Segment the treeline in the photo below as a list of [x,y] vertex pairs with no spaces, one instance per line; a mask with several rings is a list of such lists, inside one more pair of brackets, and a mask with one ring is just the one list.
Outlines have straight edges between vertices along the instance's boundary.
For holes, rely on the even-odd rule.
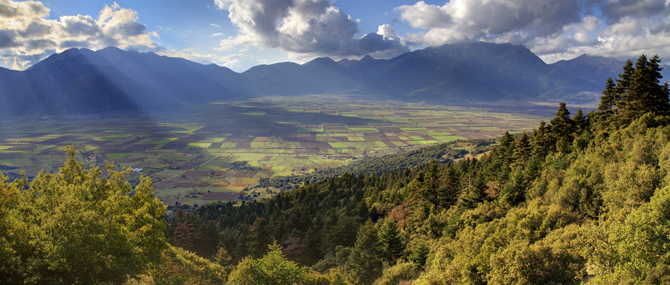
[[412,281],[418,284],[541,284],[545,283],[572,284],[587,279],[597,283],[655,283],[670,282],[670,240],[668,236],[670,229],[670,141],[668,86],[660,84],[659,59],[642,56],[634,65],[630,60],[617,80],[608,80],[600,107],[586,115],[579,109],[573,116],[562,102],[555,116],[548,124],[543,122],[532,132],[514,137],[507,132],[492,151],[479,159],[470,158],[444,164],[435,162],[422,166],[356,175],[348,173],[315,183],[309,183],[265,201],[246,203],[236,207],[230,203],[209,204],[179,218],[167,228],[167,237],[173,243],[197,251],[199,235],[194,234],[192,239],[183,239],[182,232],[199,232],[204,227],[217,227],[208,238],[220,240],[216,248],[230,259],[229,267],[236,274],[251,268],[232,268],[238,260],[257,260],[266,254],[268,245],[274,240],[283,244],[283,257],[326,276],[338,276],[353,284],[396,284],[401,281]]
[[[496,143],[494,139],[477,139],[464,142],[452,142],[435,145],[397,154],[386,155],[379,157],[366,157],[352,162],[346,165],[317,171],[306,175],[294,175],[281,177],[265,178],[260,179],[259,184],[256,188],[266,188],[270,187],[282,190],[282,192],[292,190],[301,185],[306,181],[312,183],[340,176],[346,173],[357,175],[364,175],[381,174],[401,169],[409,168],[421,165],[425,165],[433,161],[440,163],[444,163],[451,162],[469,155],[477,155],[490,150],[491,146]],[[459,145],[465,145],[468,147],[459,147]]]

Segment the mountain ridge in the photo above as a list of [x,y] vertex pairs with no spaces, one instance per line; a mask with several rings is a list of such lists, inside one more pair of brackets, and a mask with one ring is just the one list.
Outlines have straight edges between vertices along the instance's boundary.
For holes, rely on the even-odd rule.
[[96,51],[74,48],[52,55],[23,71],[0,68],[0,99],[5,103],[0,108],[5,117],[51,114],[81,114],[107,112],[183,110],[197,104],[272,95],[283,96],[317,94],[361,94],[402,100],[449,104],[461,104],[491,102],[567,101],[571,103],[587,103],[596,101],[608,76],[616,79],[623,62],[611,58],[583,55],[573,59],[547,64],[525,46],[475,42],[452,44],[412,51],[391,59],[375,59],[368,55],[358,60],[343,59],[337,62],[328,57],[316,58],[304,64],[286,62],[255,66],[241,73],[213,64],[204,65],[181,58],[176,58],[109,47]]

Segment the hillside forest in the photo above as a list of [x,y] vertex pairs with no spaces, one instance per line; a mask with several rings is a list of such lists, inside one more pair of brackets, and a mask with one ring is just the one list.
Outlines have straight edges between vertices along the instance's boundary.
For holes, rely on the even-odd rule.
[[153,194],[150,180],[145,178],[134,188],[125,179],[126,172],[109,171],[104,177],[98,168],[85,169],[75,161],[71,147],[67,163],[55,174],[42,173],[31,181],[25,178],[0,183],[0,283],[5,284],[574,284],[584,281],[595,284],[659,284],[670,283],[670,108],[668,84],[660,84],[660,58],[642,56],[634,63],[628,60],[618,78],[607,80],[599,108],[586,114],[578,109],[573,116],[562,102],[553,120],[541,123],[532,133],[506,134],[483,156],[415,163],[404,168],[367,168],[378,170],[305,181],[301,186],[261,201],[212,203],[165,217],[165,207]]

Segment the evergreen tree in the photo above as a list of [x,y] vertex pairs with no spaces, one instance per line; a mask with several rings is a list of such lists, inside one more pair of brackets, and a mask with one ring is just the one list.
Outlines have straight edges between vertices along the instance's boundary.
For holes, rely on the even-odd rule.
[[238,264],[235,269],[230,275],[229,280],[230,284],[266,285],[288,285],[300,283],[306,278],[306,273],[304,269],[300,267],[294,262],[287,260],[283,257],[281,247],[275,242],[268,246],[269,251],[266,255],[259,259],[253,259],[249,258],[245,259]]
[[628,59],[623,68],[624,69],[623,73],[619,74],[619,79],[617,79],[616,93],[618,96],[618,98],[614,98],[618,108],[623,107],[619,104],[624,104],[627,99],[624,94],[627,94],[633,78],[633,74],[635,70],[631,61]]
[[404,250],[404,246],[401,239],[400,233],[397,226],[396,222],[392,219],[387,219],[383,224],[379,232],[379,241],[382,253],[387,261],[392,264],[399,258],[401,257]]
[[196,246],[196,252],[201,256],[208,258],[215,254],[217,251],[217,246],[219,243],[220,237],[216,225],[212,221],[202,222],[198,228],[196,233],[198,242]]
[[660,59],[656,55],[649,60],[645,55],[641,55],[638,59],[634,66],[629,59],[624,67],[624,72],[618,76],[621,78],[617,80],[617,86],[613,89],[609,80],[608,81],[599,108],[601,110],[600,115],[608,115],[604,112],[611,103],[611,94],[615,93],[617,98],[614,99],[616,104],[617,126],[628,125],[634,120],[649,112],[664,116],[670,115],[670,102],[667,84],[660,85],[661,74]]
[[259,258],[265,254],[268,245],[272,242],[272,238],[269,233],[268,228],[267,221],[261,217],[256,219],[250,230],[249,237],[249,251],[254,258]]
[[438,188],[437,192],[439,204],[438,205],[444,208],[448,208],[457,202],[458,197],[459,193],[459,178],[455,168],[454,168],[453,164],[449,164],[444,167],[445,170],[440,178],[441,182]]
[[616,106],[617,97],[617,93],[616,86],[613,81],[611,77],[609,77],[606,82],[605,90],[603,90],[600,103],[597,109],[602,112],[601,114],[606,117],[610,116],[613,108]]
[[515,161],[519,161],[521,162],[525,161],[530,157],[532,150],[532,146],[530,142],[530,140],[526,132],[523,132],[516,145],[516,148],[513,157]]
[[551,126],[546,124],[544,121],[541,121],[538,129],[534,131],[532,140],[533,146],[533,156],[544,158],[548,154],[550,150],[554,148],[554,145],[549,135],[551,132]]
[[580,136],[585,129],[587,128],[588,124],[587,117],[585,117],[581,108],[579,108],[577,112],[573,117],[572,119],[574,123],[575,129],[574,127],[574,132],[573,136],[576,137]]
[[412,252],[409,256],[408,258],[413,264],[416,270],[422,270],[424,267],[426,263],[428,255],[430,251],[430,250],[423,239],[416,244],[412,250]]
[[382,255],[380,251],[379,239],[377,231],[371,221],[367,221],[365,225],[360,228],[357,235],[357,241],[349,257],[345,266],[348,276],[348,280],[354,284],[372,284],[374,280],[380,277],[382,273],[382,269],[383,265],[381,261]]
[[550,122],[551,126],[551,130],[554,141],[558,141],[562,138],[565,138],[569,140],[574,130],[574,121],[570,117],[570,113],[567,108],[564,102],[559,103],[559,108],[554,118]]

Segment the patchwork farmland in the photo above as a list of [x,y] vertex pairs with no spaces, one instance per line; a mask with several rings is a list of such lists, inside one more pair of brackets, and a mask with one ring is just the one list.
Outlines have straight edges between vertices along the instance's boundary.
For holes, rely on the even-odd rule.
[[[481,109],[392,102],[378,102],[358,100],[345,96],[302,96],[298,97],[269,97],[231,103],[218,103],[200,107],[192,112],[144,117],[86,120],[5,121],[0,126],[0,171],[13,177],[22,169],[31,177],[42,171],[56,171],[65,159],[64,150],[65,145],[74,145],[78,160],[86,165],[113,163],[116,169],[129,167],[135,169],[129,176],[134,182],[142,175],[152,178],[158,196],[166,205],[183,204],[200,204],[216,200],[236,200],[240,192],[264,178],[311,172],[318,169],[343,165],[360,156],[399,151],[404,148],[465,139],[500,137],[506,130],[513,132],[531,131],[543,117],[491,112]],[[244,193],[250,198],[261,198],[276,193],[276,189],[268,189],[261,192]]]

